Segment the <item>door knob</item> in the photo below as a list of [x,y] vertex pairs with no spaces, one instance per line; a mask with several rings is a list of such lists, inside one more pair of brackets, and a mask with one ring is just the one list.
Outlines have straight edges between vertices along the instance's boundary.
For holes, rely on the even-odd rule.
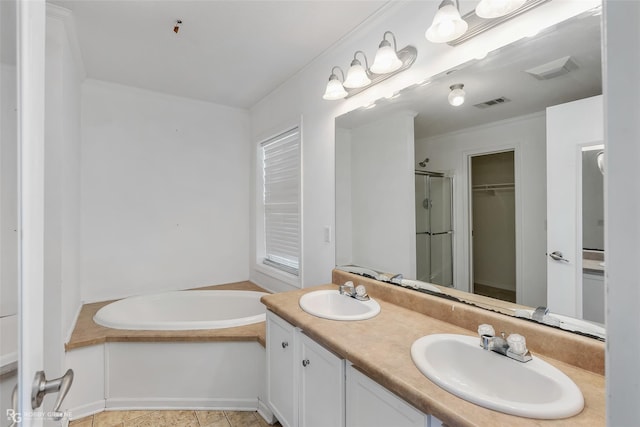
[[565,259],[561,251],[555,251],[549,254],[549,256],[554,260],[556,261],[567,262],[568,264],[569,260]]
[[31,405],[33,410],[39,408],[45,395],[49,393],[58,393],[53,410],[57,414],[52,418],[55,420],[62,420],[63,414],[58,412],[70,388],[73,381],[74,374],[72,369],[68,369],[62,377],[52,380],[47,381],[43,370],[36,373],[32,389]]

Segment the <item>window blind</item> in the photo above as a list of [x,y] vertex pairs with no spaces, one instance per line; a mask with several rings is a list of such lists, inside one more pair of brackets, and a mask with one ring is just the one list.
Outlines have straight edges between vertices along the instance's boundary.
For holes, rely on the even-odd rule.
[[263,157],[263,189],[265,253],[264,263],[278,269],[299,276],[300,240],[300,136],[298,128],[294,128],[261,144]]

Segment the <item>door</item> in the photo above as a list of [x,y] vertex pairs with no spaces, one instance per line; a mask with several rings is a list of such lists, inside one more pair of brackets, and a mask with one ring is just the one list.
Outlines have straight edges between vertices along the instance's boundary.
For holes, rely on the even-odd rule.
[[582,220],[580,166],[582,157],[581,150],[583,146],[601,144],[604,138],[602,95],[547,108],[547,305],[552,312],[579,318],[583,318],[582,307]]
[[43,267],[44,237],[44,96],[45,18],[45,2],[41,0],[17,0],[16,38],[17,42],[18,100],[18,175],[19,179],[18,194],[18,230],[19,234],[18,253],[18,286],[19,290],[18,309],[18,378],[19,388],[17,414],[22,417],[20,426],[40,426],[44,424],[42,417],[26,416],[33,411],[31,403],[31,389],[36,372],[43,370],[44,362],[43,339]]
[[343,427],[345,423],[345,361],[332,353],[301,332],[299,332],[300,340],[300,360],[298,366],[300,373],[300,389],[299,426],[304,427]]

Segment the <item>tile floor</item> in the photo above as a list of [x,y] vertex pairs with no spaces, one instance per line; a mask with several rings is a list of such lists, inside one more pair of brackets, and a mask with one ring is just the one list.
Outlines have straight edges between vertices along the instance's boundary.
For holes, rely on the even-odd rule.
[[[269,426],[257,412],[229,411],[194,411],[190,410],[178,411],[162,411],[107,411],[70,422],[69,427],[265,427]],[[276,423],[273,427],[279,427],[280,423]]]

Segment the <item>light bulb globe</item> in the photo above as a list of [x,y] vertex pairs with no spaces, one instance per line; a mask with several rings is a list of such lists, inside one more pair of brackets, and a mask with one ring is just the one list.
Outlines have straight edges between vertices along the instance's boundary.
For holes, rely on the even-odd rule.
[[348,94],[340,81],[335,74],[332,74],[327,84],[325,92],[322,99],[329,100],[337,100],[345,98]]
[[462,19],[459,12],[452,2],[445,0],[440,6],[433,20],[432,24],[426,32],[425,35],[428,40],[434,43],[445,43],[456,39],[463,35],[468,30],[468,23]]
[[396,51],[392,48],[388,42],[385,44],[382,42],[375,56],[374,62],[370,68],[370,72],[377,74],[385,74],[393,72],[401,68],[403,63],[398,57]]
[[364,87],[370,84],[372,82],[367,75],[366,71],[358,60],[351,61],[352,62],[343,85],[346,88],[351,88],[351,89]]

